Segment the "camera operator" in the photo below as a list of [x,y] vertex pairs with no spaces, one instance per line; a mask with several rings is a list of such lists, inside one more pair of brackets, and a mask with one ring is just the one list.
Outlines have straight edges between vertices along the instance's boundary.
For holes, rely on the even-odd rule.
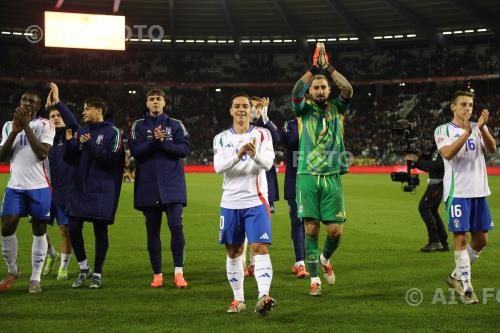
[[447,239],[448,236],[444,225],[438,211],[443,195],[443,186],[444,166],[442,158],[438,150],[435,150],[433,154],[429,156],[420,156],[416,154],[406,154],[406,161],[412,161],[412,168],[416,168],[429,173],[428,186],[419,204],[419,212],[427,227],[429,241],[428,244],[421,248],[421,252],[449,251]]

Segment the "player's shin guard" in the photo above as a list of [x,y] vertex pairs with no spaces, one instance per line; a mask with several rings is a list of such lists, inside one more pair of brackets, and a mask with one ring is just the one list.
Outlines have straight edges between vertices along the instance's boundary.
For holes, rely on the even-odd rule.
[[311,278],[319,277],[319,258],[318,239],[318,235],[309,235],[305,234],[305,253],[307,269],[310,274]]
[[255,271],[254,275],[257,282],[259,293],[259,298],[266,295],[269,295],[270,288],[272,280],[273,275],[273,271],[269,253],[263,255],[254,255]]
[[325,239],[325,241],[323,251],[323,257],[327,259],[328,260],[332,255],[338,247],[340,242],[340,237],[338,237],[332,238],[327,235]]
[[458,276],[462,282],[465,291],[466,290],[471,288],[470,282],[471,276],[470,259],[467,250],[454,251],[454,256],[456,267],[457,273],[458,271]]
[[[470,264],[471,267],[476,260],[477,260],[481,253],[481,251],[478,251],[474,250],[468,243],[467,248],[467,252],[469,256]],[[452,273],[452,276],[458,279],[460,275],[457,268],[456,267]]]
[[37,236],[33,235],[32,252],[32,274],[30,280],[33,281],[40,281],[40,278],[43,267],[44,262],[47,254],[48,244],[47,239],[45,234],[41,236]]
[[244,283],[244,273],[242,260],[242,256],[234,258],[230,258],[228,255],[226,261],[226,266],[227,276],[229,283],[233,291],[234,299],[235,300],[243,302],[244,300],[244,291],[243,287]]
[[2,237],[2,254],[5,261],[8,267],[8,273],[13,274],[17,274],[18,272],[17,262],[18,248],[17,236],[14,234],[10,236],[6,236]]

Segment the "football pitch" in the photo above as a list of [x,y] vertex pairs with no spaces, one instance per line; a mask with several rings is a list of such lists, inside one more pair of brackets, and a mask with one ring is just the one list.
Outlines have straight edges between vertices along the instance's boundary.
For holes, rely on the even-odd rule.
[[[415,196],[403,193],[399,185],[390,181],[389,175],[343,175],[348,220],[342,242],[332,258],[338,282],[333,287],[324,283],[322,297],[308,296],[309,280],[297,280],[290,270],[294,260],[286,201],[282,198],[276,205],[276,214],[272,216],[273,238],[271,256],[274,272],[271,294],[277,301],[277,308],[266,317],[262,317],[252,311],[258,294],[254,278],[247,278],[245,284],[247,311],[239,314],[228,314],[224,312],[232,299],[232,293],[226,278],[225,267],[226,256],[224,248],[218,245],[219,211],[222,177],[214,174],[188,174],[188,205],[184,211],[184,227],[186,239],[185,276],[190,288],[184,290],[174,289],[172,260],[170,252],[170,236],[166,222],[162,227],[163,262],[166,286],[161,289],[149,288],[152,275],[146,248],[146,233],[142,215],[133,209],[133,184],[124,184],[115,223],[109,230],[110,246],[103,273],[103,288],[99,290],[72,290],[71,285],[78,270],[74,256],[70,265],[70,280],[57,282],[55,274],[42,279],[43,293],[30,295],[27,290],[31,269],[31,229],[25,219],[18,228],[19,254],[18,263],[23,274],[10,291],[0,295],[0,332],[238,332],[484,332],[496,332],[500,323],[500,236],[497,230],[490,233],[490,242],[472,268],[472,280],[477,294],[483,304],[475,305],[454,304],[444,280],[453,268],[453,252],[422,253],[418,250],[428,241],[426,231],[417,209],[419,200],[425,189],[425,177]],[[500,218],[500,177],[488,177],[492,194],[489,201],[494,219]],[[87,254],[92,265],[94,240],[91,224],[84,226]],[[418,288],[423,298],[418,306],[410,306],[404,297],[411,288]],[[59,241],[56,227],[49,227],[49,234],[59,247]],[[409,291],[409,300],[419,303],[418,291]],[[9,175],[0,175],[1,196]],[[7,272],[3,260],[0,266],[0,276]],[[282,193],[283,178],[280,174],[279,184]],[[320,243],[322,247],[324,233],[322,229]]]

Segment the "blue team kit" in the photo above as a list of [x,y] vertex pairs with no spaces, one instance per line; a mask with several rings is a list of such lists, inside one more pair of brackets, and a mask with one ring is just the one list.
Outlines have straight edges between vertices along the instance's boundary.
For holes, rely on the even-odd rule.
[[486,231],[494,229],[494,225],[489,207],[485,196],[480,198],[450,198],[446,203],[446,210],[448,218],[448,226],[450,232],[469,232]]

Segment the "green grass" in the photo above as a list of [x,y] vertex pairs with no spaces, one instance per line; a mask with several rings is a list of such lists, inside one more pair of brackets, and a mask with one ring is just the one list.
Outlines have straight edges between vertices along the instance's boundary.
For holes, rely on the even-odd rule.
[[[444,280],[453,267],[453,253],[421,253],[418,249],[426,243],[426,231],[416,208],[425,186],[421,186],[417,197],[402,192],[399,185],[391,182],[388,175],[345,175],[344,179],[348,220],[341,246],[334,255],[337,283],[333,286],[324,285],[322,298],[313,298],[307,294],[309,281],[295,279],[290,269],[294,261],[286,203],[283,199],[277,203],[272,223],[274,243],[271,248],[274,276],[271,292],[279,304],[274,312],[263,318],[251,311],[256,299],[256,284],[253,278],[245,282],[246,298],[251,310],[237,315],[226,314],[225,310],[233,296],[225,275],[225,250],[218,245],[219,205],[222,178],[216,175],[188,174],[189,204],[183,213],[186,238],[186,257],[185,276],[191,286],[185,290],[176,290],[171,283],[173,269],[169,246],[169,232],[165,223],[162,232],[166,287],[157,291],[148,286],[152,277],[147,252],[143,217],[132,208],[133,184],[124,184],[116,223],[110,229],[110,246],[103,276],[104,289],[98,290],[72,290],[71,284],[77,270],[76,262],[72,260],[70,280],[62,282],[51,276],[42,280],[43,294],[29,295],[26,290],[31,269],[31,231],[26,220],[22,221],[17,232],[19,243],[19,265],[24,274],[8,293],[0,294],[0,332],[92,332],[96,331],[119,332],[232,332],[236,331],[263,332],[385,332],[389,331],[422,332],[490,332],[498,330],[500,307],[500,265],[500,237],[498,232],[490,232],[490,243],[473,268],[472,276],[479,298],[483,288],[495,288],[499,298],[477,306],[430,304],[437,287],[448,295]],[[500,217],[500,177],[489,177],[492,193],[489,202],[494,217]],[[420,288],[425,298],[420,306],[412,307],[405,302],[405,293],[410,288]],[[89,258],[93,262],[93,237],[91,225],[86,225],[84,230]],[[48,232],[57,243],[57,230],[53,226]],[[7,178],[4,174],[0,179],[0,184],[3,192]],[[1,276],[7,271],[3,262],[0,266]]]

